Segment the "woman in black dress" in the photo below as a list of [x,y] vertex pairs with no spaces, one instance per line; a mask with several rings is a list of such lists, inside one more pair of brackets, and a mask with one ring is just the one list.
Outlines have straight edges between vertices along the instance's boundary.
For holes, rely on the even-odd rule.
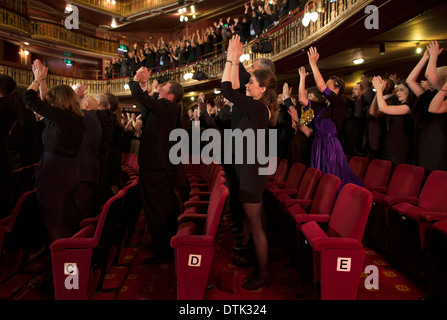
[[[230,101],[239,106],[245,111],[245,115],[238,127],[241,131],[262,129],[266,130],[274,126],[278,110],[276,90],[276,77],[272,72],[261,70],[254,70],[246,87],[246,95],[236,91],[239,87],[239,59],[242,53],[243,43],[240,42],[240,37],[236,35],[230,40],[227,54],[227,58],[223,74],[221,87],[223,96]],[[242,204],[248,228],[251,234],[258,264],[257,269],[243,281],[243,289],[256,290],[265,285],[269,285],[271,281],[268,263],[268,241],[262,223],[262,203],[263,193],[268,181],[268,175],[259,175],[259,170],[262,166],[256,160],[254,164],[249,164],[244,160],[243,164],[235,164],[236,173],[239,180],[239,188],[238,199]],[[267,149],[266,142],[263,146]]]
[[40,208],[42,212],[49,242],[51,243],[61,238],[70,237],[71,233],[67,226],[67,217],[73,194],[79,183],[80,177],[77,158],[84,136],[83,114],[80,108],[80,101],[74,90],[69,85],[59,85],[49,90],[47,94],[41,92],[42,96],[46,97],[46,101],[42,101],[38,93],[39,87],[45,87],[47,68],[43,66],[39,60],[35,60],[32,66],[35,79],[24,94],[23,100],[34,111],[45,118],[45,128],[42,134],[44,149],[37,171],[36,180],[36,193]]
[[[412,116],[414,120],[415,128],[415,144],[414,164],[421,166],[428,172],[436,170],[447,170],[447,111],[440,108],[439,100],[432,102],[435,97],[439,98],[443,93],[438,91],[442,88],[443,80],[439,73],[440,68],[437,68],[437,58],[442,51],[436,41],[432,41],[418,63],[413,69],[406,80],[411,89],[418,98],[412,110]],[[418,78],[423,69],[427,65],[425,73],[426,77],[431,81],[418,82]]]
[[371,108],[375,108],[381,113],[385,114],[386,127],[383,144],[381,157],[382,159],[391,161],[394,167],[403,163],[410,163],[412,149],[413,125],[413,121],[411,117],[411,110],[415,102],[416,98],[414,94],[405,82],[399,82],[396,89],[396,95],[400,103],[395,105],[388,105],[384,98],[383,92],[386,86],[386,82],[380,77],[374,77],[372,81],[373,85],[376,90],[376,96],[371,104]]

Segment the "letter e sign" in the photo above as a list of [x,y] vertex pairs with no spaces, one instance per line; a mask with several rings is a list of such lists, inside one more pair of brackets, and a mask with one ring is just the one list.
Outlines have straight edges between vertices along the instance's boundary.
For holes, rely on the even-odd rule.
[[188,262],[188,266],[195,267],[200,267],[201,265],[201,255],[190,254],[189,257]]
[[347,258],[339,257],[337,259],[337,271],[346,272],[350,272],[351,266],[351,258]]

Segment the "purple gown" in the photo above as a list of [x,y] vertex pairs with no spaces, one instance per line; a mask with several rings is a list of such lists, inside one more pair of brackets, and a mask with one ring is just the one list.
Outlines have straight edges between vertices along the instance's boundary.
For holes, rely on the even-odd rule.
[[323,107],[313,120],[314,130],[314,138],[312,144],[310,166],[318,169],[322,171],[322,174],[330,173],[340,178],[341,182],[340,190],[346,183],[353,183],[360,186],[365,186],[363,182],[357,177],[351,169],[347,160],[340,142],[337,136],[337,130],[335,122],[329,118],[322,118],[321,116],[328,107]]

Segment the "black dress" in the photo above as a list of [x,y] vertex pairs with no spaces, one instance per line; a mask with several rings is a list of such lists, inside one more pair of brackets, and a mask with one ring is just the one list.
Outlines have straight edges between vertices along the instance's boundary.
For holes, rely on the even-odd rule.
[[44,217],[45,226],[50,242],[72,235],[67,228],[67,217],[70,207],[73,194],[79,184],[80,176],[77,156],[82,144],[85,130],[83,117],[71,111],[51,106],[39,98],[37,92],[33,90],[27,90],[24,94],[24,101],[31,109],[45,118],[45,128],[42,134],[42,138],[44,146],[44,151],[37,170],[36,181],[36,193],[40,208]]
[[[247,154],[248,147],[246,143],[244,145],[244,154],[242,164],[235,163],[236,174],[239,181],[239,185],[238,200],[243,203],[257,203],[262,202],[263,193],[266,187],[269,177],[268,175],[259,175],[259,168],[265,167],[258,162],[256,153],[254,156],[254,164],[248,163]],[[245,114],[237,127],[244,133],[248,129],[255,130],[262,129],[267,130],[269,127],[269,112],[266,106],[260,102],[250,98],[236,90],[232,89],[231,82],[227,81],[222,83],[221,88],[223,96],[245,111]],[[268,134],[265,135],[266,140],[263,145],[266,149],[262,150],[256,150],[258,154],[266,155],[266,150],[268,150]],[[258,139],[255,133],[255,145],[258,146]]]
[[385,131],[381,159],[392,161],[393,167],[403,163],[409,163],[411,158],[411,146],[413,134],[413,121],[410,114],[403,115],[385,115]]
[[447,170],[447,113],[441,114],[436,114],[428,112],[428,109],[431,101],[438,91],[436,90],[432,92],[427,91],[419,97],[417,102],[412,109],[412,114],[415,126],[415,145],[414,162],[416,165],[424,167],[427,172],[431,172],[435,170]]

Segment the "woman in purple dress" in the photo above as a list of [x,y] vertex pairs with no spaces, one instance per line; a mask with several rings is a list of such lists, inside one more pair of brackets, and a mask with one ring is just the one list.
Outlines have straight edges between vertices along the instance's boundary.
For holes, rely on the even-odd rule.
[[304,129],[302,124],[298,123],[300,129],[307,135],[314,133],[311,152],[310,166],[321,170],[323,174],[329,173],[338,176],[341,180],[341,187],[348,183],[353,183],[360,186],[364,186],[363,182],[354,174],[349,165],[338,137],[338,133],[343,123],[345,115],[346,105],[341,96],[344,90],[344,83],[342,79],[334,76],[329,77],[328,81],[325,82],[317,66],[317,62],[319,58],[316,48],[311,47],[308,53],[309,61],[313,74],[316,85],[319,90],[328,101],[329,105],[322,107],[308,127]]

